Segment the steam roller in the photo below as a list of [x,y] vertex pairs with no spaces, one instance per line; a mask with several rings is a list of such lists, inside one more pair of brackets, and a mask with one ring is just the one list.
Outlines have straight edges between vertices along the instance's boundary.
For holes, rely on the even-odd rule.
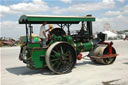
[[[105,40],[106,36],[105,34],[101,32],[97,34],[97,37],[94,37],[93,32],[92,24],[95,19],[96,18],[91,15],[83,16],[54,16],[36,15],[22,15],[19,19],[19,24],[24,24],[25,26],[26,32],[26,36],[22,36],[21,39],[22,43],[19,55],[19,59],[25,63],[28,68],[36,70],[40,69],[47,68],[53,72],[53,73],[60,74],[68,73],[72,71],[77,62],[77,60],[81,60],[83,56],[82,57],[82,52],[89,52],[89,54],[87,55],[91,60],[93,62],[99,64],[108,65],[114,63],[115,59],[116,59],[117,55],[115,48],[113,46],[113,42],[106,42]],[[44,22],[48,24],[54,24],[58,27],[52,29],[49,33],[47,42],[46,41],[46,46],[42,46],[42,41],[40,41],[40,37],[38,36],[33,36],[33,28],[35,27],[31,26],[35,24],[40,24],[45,23]],[[74,33],[72,33],[71,28],[74,29],[70,26],[74,24],[79,25],[81,24],[80,28],[75,27],[78,29]]]

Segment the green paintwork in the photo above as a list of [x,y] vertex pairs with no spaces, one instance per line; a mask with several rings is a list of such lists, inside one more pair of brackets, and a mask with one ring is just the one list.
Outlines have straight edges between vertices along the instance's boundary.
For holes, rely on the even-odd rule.
[[36,36],[32,38],[32,41],[35,42],[39,42],[39,38],[40,37]]
[[45,64],[45,58],[43,57],[39,57],[41,56],[45,56],[46,52],[46,49],[40,48],[42,49],[33,49],[32,52],[32,64],[33,62],[32,67],[37,68],[43,68]]
[[[39,42],[39,36],[32,36],[32,42]],[[23,42],[26,43],[27,41],[26,36],[22,36],[21,39],[23,39]],[[30,41],[29,38],[28,41]]]
[[81,52],[86,52],[91,50],[92,49],[92,45],[91,41],[85,43],[79,42],[76,44],[76,48],[78,53]]
[[53,34],[53,38],[51,42],[50,41],[50,45],[58,41],[64,41],[62,37],[63,36],[57,36]]
[[71,44],[74,44],[72,37],[68,35],[63,36],[59,36],[53,35],[53,38],[51,42],[50,41],[50,45],[58,41],[63,41],[67,42]]
[[73,24],[77,23],[77,24],[81,21],[95,21],[95,17],[89,16],[53,16],[39,15],[22,15],[19,19],[19,24],[24,24],[28,23],[29,25],[29,23],[36,24],[41,24],[45,21],[50,24],[54,24],[55,22],[58,23],[63,23],[61,22],[65,23],[63,22],[75,23]]
[[81,42],[78,42],[76,45],[76,47],[77,53],[81,52],[81,45],[82,47]]
[[60,36],[54,36],[55,41],[62,41],[64,39]]
[[36,47],[40,47],[40,43],[30,43],[27,45],[31,48]]
[[88,43],[83,43],[84,52],[89,51],[92,49],[92,44],[90,40]]
[[28,67],[36,69],[41,68],[43,68],[45,64],[45,58],[43,57],[39,57],[41,56],[45,56],[46,51],[47,49],[46,48],[42,48],[40,47],[40,43],[29,43],[28,46],[30,49],[29,53],[27,54],[30,54],[26,56],[28,57],[26,58],[31,59],[29,64]]
[[71,36],[67,35],[63,37],[65,38],[65,40],[70,43],[73,43],[73,40]]

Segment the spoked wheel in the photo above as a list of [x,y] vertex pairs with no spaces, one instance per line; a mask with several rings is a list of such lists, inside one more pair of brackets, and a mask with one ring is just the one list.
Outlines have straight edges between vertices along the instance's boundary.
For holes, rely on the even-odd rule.
[[76,62],[76,53],[74,49],[70,44],[62,42],[57,42],[53,44],[48,48],[48,49],[46,53],[46,63],[49,69],[55,73],[60,74],[70,72],[74,66]]

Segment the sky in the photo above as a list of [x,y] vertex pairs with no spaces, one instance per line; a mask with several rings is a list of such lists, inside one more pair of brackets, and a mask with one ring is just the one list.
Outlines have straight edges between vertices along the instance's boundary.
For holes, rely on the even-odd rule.
[[[0,0],[0,37],[14,37],[12,38],[17,39],[21,36],[25,35],[25,26],[17,23],[20,16],[24,14],[39,15],[48,15],[73,16],[85,16],[88,14],[92,14],[95,18],[96,16],[96,20],[97,21],[93,22],[93,32],[97,32],[104,31],[105,24],[108,23],[110,24],[110,29],[119,31],[120,30],[128,30],[128,0]],[[39,30],[40,26],[38,25],[34,25],[34,31],[35,33],[39,33]],[[72,25],[71,30],[78,30],[81,28],[78,26]]]

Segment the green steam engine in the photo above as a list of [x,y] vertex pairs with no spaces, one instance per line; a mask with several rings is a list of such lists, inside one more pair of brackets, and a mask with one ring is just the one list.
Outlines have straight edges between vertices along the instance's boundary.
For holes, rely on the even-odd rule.
[[[92,28],[92,21],[95,21],[95,17],[92,17],[92,15],[82,16],[54,16],[34,15],[22,15],[19,19],[19,24],[25,24],[26,30],[26,36],[22,38],[24,39],[24,40],[21,46],[19,57],[20,60],[27,64],[27,68],[28,67],[32,69],[43,69],[44,67],[48,67],[49,69],[55,73],[60,74],[66,73],[71,71],[75,65],[77,59],[80,60],[82,59],[82,55],[81,52],[89,52],[89,54],[87,55],[91,60],[91,61],[95,63],[100,64],[106,65],[111,64],[115,61],[116,57],[117,56],[116,51],[112,45],[114,43],[110,42],[105,42],[105,34],[101,33],[97,34],[97,38],[95,38],[93,37]],[[33,30],[32,24],[41,24],[45,22],[47,22],[47,24],[57,24],[58,26],[58,28],[54,28],[50,33],[51,36],[52,34],[52,38],[47,41],[47,47],[43,48],[42,49],[41,43],[38,39],[38,37],[34,37],[32,36]],[[70,31],[70,26],[73,24],[81,24],[81,28],[78,29],[81,29],[74,34],[73,35]],[[63,30],[67,27],[66,31]],[[86,27],[85,25],[86,22]]]

